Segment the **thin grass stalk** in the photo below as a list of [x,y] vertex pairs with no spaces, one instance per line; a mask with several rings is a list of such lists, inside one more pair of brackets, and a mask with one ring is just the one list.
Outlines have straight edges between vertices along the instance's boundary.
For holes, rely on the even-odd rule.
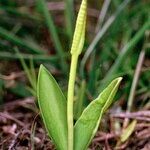
[[71,40],[73,35],[74,21],[74,0],[65,0],[65,10],[66,24],[66,29],[70,39]]
[[[105,0],[103,3],[101,11],[100,11],[97,23],[95,30],[95,34],[97,34],[97,33],[101,28],[107,13],[111,0]],[[92,79],[95,79],[95,70],[96,72],[94,65],[95,67],[95,65],[94,61],[96,56],[96,52],[95,49],[91,55],[90,59],[91,59],[92,64],[90,68],[92,69],[90,69],[89,82],[88,88],[91,92],[90,93],[92,94],[94,90],[93,85],[96,83],[92,81],[94,80]],[[84,78],[83,81],[85,80]]]
[[34,91],[36,91],[36,83],[35,79],[32,75],[32,73],[25,62],[25,61],[22,57],[17,48],[15,48],[15,50],[17,54],[20,58],[20,61],[22,66],[24,70],[31,85]]
[[[101,10],[99,16],[95,30],[95,34],[100,30],[104,21],[109,5],[111,1],[112,0],[105,0],[104,2]],[[89,88],[91,95],[95,89],[93,88],[94,86],[92,85],[96,84],[92,81],[95,79],[95,71],[96,71],[94,66],[96,65],[94,64],[92,64],[90,68],[91,68],[89,78],[88,90]],[[82,96],[79,100],[79,107],[80,105],[79,113],[81,114],[83,106],[84,96],[85,94],[85,89],[82,93]],[[93,63],[93,59],[94,60],[96,55],[96,51],[94,49],[94,51],[91,55],[91,60]],[[85,81],[84,77],[82,80],[82,83],[86,82]],[[82,73],[82,78],[83,76],[83,71]],[[78,116],[79,116],[78,112],[77,115]],[[80,106],[81,104],[82,106]]]
[[35,91],[36,93],[37,85],[37,80],[35,68],[34,63],[32,57],[30,60],[30,69],[31,69],[30,73],[32,77],[33,83],[35,86],[34,92]]
[[45,0],[39,0],[39,4],[41,5],[41,9],[45,18],[48,29],[52,37],[52,39],[54,43],[54,45],[58,54],[60,58],[61,63],[60,64],[63,71],[65,74],[67,71],[67,64],[65,58],[62,56],[64,56],[64,52],[60,41],[56,27],[54,24],[51,13],[49,11],[47,7],[46,2]]
[[[36,55],[36,54],[34,55],[30,54],[26,54],[20,53],[22,57],[24,60],[28,60],[33,59],[34,62],[49,62],[54,63],[59,60],[59,56],[55,56],[41,55]],[[8,61],[20,59],[21,58],[17,55],[13,55],[12,53],[8,52],[0,52],[0,59],[3,60],[1,59],[5,60],[9,60]],[[66,53],[63,57],[67,58],[69,55],[67,54]]]
[[135,92],[138,82],[139,79],[142,66],[145,56],[145,50],[142,50],[140,53],[136,68],[135,73],[134,75],[132,84],[128,100],[127,106],[127,110],[130,112],[132,110],[132,106],[135,94]]
[[144,61],[146,48],[147,48],[146,45],[148,42],[148,37],[150,36],[150,32],[148,31],[146,32],[145,33],[145,42],[143,46],[142,51],[140,53],[138,61],[136,67],[134,75],[132,84],[128,100],[127,107],[127,111],[130,112],[131,112],[134,98],[136,89],[140,75],[142,67]]
[[102,83],[103,87],[102,88],[112,80],[112,77],[115,77],[115,73],[116,75],[118,70],[119,69],[125,60],[126,58],[133,48],[139,41],[143,36],[144,35],[146,30],[150,28],[150,18],[149,18],[142,27],[129,42],[124,46],[119,55],[114,63],[111,67],[107,74],[103,80]]
[[122,2],[116,11],[106,22],[101,29],[100,29],[95,37],[89,46],[86,52],[85,53],[85,54],[81,62],[80,72],[81,72],[82,77],[84,77],[84,67],[86,62],[90,55],[93,51],[95,47],[100,40],[104,35],[109,28],[121,12],[122,10],[123,12],[123,10],[131,0],[126,0]]
[[1,37],[14,44],[21,47],[25,48],[28,52],[33,53],[40,54],[44,54],[45,53],[44,50],[38,48],[33,46],[32,44],[31,46],[31,43],[24,40],[18,37],[12,33],[1,27],[0,28],[0,37]]
[[111,0],[105,0],[103,3],[102,8],[99,15],[98,20],[95,31],[97,33],[101,28],[103,23],[108,9],[110,4]]
[[[125,111],[130,112],[131,112],[132,108],[135,95],[137,84],[138,86],[138,82],[140,75],[141,71],[143,62],[145,57],[145,52],[146,46],[145,46],[147,43],[147,37],[146,35],[146,40],[145,40],[146,42],[144,43],[142,51],[140,53],[136,67],[135,72],[134,74],[132,83],[129,96],[127,104],[127,110]],[[130,119],[126,118],[124,120],[123,127],[126,128],[128,126],[129,120]]]

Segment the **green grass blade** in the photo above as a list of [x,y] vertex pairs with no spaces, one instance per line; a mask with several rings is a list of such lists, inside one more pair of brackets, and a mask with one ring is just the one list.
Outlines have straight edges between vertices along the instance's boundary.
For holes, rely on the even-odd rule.
[[124,10],[124,9],[131,0],[126,0],[122,2],[116,11],[106,22],[101,29],[100,29],[91,43],[88,48],[84,55],[84,57],[82,58],[80,71],[82,76],[84,76],[83,69],[84,71],[84,67],[86,63],[86,62],[90,55],[94,50],[95,47],[106,32],[118,16],[119,16],[120,12]]
[[32,44],[22,39],[21,39],[15,35],[5,29],[1,27],[0,28],[0,37],[6,39],[8,41],[9,41],[14,44],[18,46],[20,46],[26,49],[27,51],[28,49],[28,52],[39,54],[44,54],[45,53],[44,50],[38,48]]
[[[49,63],[47,62],[56,63],[59,59],[59,57],[57,56],[40,55],[35,54],[35,55],[30,54],[26,54],[20,53],[23,59],[26,60],[30,60],[32,58],[34,62],[42,62]],[[16,60],[21,58],[17,55],[13,55],[12,53],[8,52],[0,52],[0,59],[11,61],[9,60]],[[65,54],[63,57],[67,58],[68,56],[68,54]]]
[[68,71],[67,70],[67,64],[65,58],[63,57],[64,53],[59,37],[58,33],[57,32],[56,26],[54,24],[51,14],[48,9],[46,4],[45,0],[38,0],[39,3],[37,4],[39,4],[45,18],[46,23],[49,31],[52,37],[52,39],[54,43],[54,45],[58,54],[60,58],[61,63],[60,64],[64,72]]
[[0,6],[0,10],[2,14],[5,13],[13,15],[17,17],[23,18],[24,20],[24,18],[29,19],[36,22],[37,23],[44,21],[39,17],[35,15],[31,15],[33,14],[27,12],[23,12],[16,8],[14,9],[13,7],[7,6]]
[[66,110],[67,110],[66,106],[67,106],[65,97],[64,96],[62,92],[57,83],[53,77],[43,65],[40,66],[40,67],[38,79],[38,88],[37,86],[38,101],[40,109],[40,110],[44,123],[49,135],[52,139],[55,144],[56,148],[59,150],[67,150],[67,114]]
[[35,88],[36,89],[34,89],[36,93],[37,82],[37,78],[34,64],[32,57],[30,60],[30,67],[31,71],[30,72],[32,79],[33,84]]
[[15,48],[15,50],[18,56],[22,66],[26,74],[32,88],[35,93],[36,93],[36,83],[35,78],[32,73],[32,67],[30,72],[30,69],[25,62],[25,61],[22,56],[19,52],[17,48]]
[[[122,65],[126,58],[133,48],[144,35],[145,31],[150,28],[150,18],[143,26],[135,35],[123,48],[121,51],[121,52],[118,57],[114,63],[111,67],[109,71],[102,82],[103,87],[104,86],[110,82],[117,72],[119,68]],[[102,86],[101,88],[103,88]]]
[[113,101],[113,99],[117,91],[122,78],[121,77],[112,81],[109,85],[98,97],[98,98],[91,102],[83,112],[81,116],[77,121],[74,128],[74,150],[86,150],[91,141],[95,134],[97,130],[102,116],[105,111],[106,111]]
[[74,1],[75,0],[65,0],[65,10],[66,24],[66,29],[70,38],[71,40],[73,35],[74,20],[74,3],[73,5]]

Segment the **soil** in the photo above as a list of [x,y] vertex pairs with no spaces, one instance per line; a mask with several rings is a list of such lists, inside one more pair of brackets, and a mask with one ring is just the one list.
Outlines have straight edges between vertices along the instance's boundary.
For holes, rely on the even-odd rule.
[[[10,102],[4,104],[0,106],[0,135],[1,133],[0,140],[0,150],[51,150],[55,150],[55,148],[48,136],[43,125],[37,108],[35,102],[36,101],[33,97],[29,97],[25,99],[20,99]],[[150,148],[150,126],[149,121],[142,121],[142,122],[139,120],[134,131],[132,135],[126,142],[122,143],[119,142],[120,133],[115,133],[113,129],[111,129],[111,125],[115,122],[115,118],[111,117],[110,113],[107,113],[101,123],[100,129],[97,133],[90,146],[89,150],[98,150],[102,149],[107,150],[111,150],[115,149],[122,150],[149,150]],[[123,119],[121,119],[120,122],[123,122]],[[116,148],[116,144],[117,142],[117,146]]]

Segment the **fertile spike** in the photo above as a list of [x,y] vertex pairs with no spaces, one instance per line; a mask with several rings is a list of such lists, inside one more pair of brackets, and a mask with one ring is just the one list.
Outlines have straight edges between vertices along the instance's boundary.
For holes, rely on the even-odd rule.
[[71,53],[72,55],[75,54],[80,55],[81,52],[84,44],[85,28],[86,21],[87,5],[87,0],[82,0],[81,6],[79,11],[77,19],[76,24],[74,35],[71,49]]

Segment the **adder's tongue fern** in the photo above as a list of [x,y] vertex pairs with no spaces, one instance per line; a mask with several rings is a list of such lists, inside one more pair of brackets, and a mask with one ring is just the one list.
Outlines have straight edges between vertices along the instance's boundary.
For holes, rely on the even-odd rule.
[[87,0],[82,0],[81,6],[79,11],[76,23],[75,31],[74,33],[72,45],[71,49],[71,53],[72,57],[71,62],[70,73],[68,87],[67,104],[67,109],[68,131],[68,150],[73,150],[73,103],[74,91],[74,87],[76,72],[77,65],[78,59],[78,57],[82,51],[83,45],[84,45],[85,35],[86,18],[87,8]]
[[98,129],[102,116],[106,110],[110,106],[117,91],[120,83],[122,79],[121,77],[115,79],[99,94],[97,98],[90,103],[83,111],[80,117],[79,117],[76,122],[74,126],[73,121],[73,106],[74,92],[74,88],[78,58],[82,50],[84,44],[85,34],[87,4],[87,0],[82,0],[81,6],[79,12],[77,19],[73,40],[71,50],[71,63],[69,79],[68,87],[67,104],[66,103],[65,97],[55,79],[46,68],[42,64],[40,67],[38,78],[37,90],[38,102],[41,114],[46,128],[49,134],[55,145],[57,150],[87,150],[88,146],[95,135]]

